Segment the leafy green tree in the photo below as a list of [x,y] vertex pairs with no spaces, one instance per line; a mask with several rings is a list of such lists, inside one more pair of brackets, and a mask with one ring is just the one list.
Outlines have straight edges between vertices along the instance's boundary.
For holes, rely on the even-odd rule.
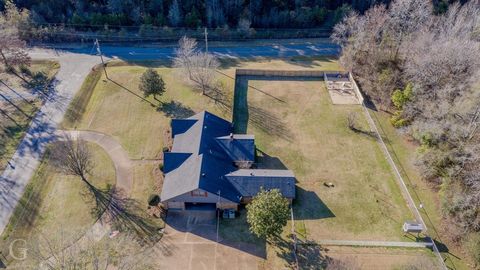
[[402,90],[398,89],[393,92],[392,97],[392,101],[396,108],[401,110],[406,103],[411,100],[413,93],[413,85],[409,82],[404,89],[405,90]]
[[250,231],[259,237],[268,239],[279,235],[282,231],[284,226],[286,225],[290,215],[289,210],[289,201],[283,197],[279,190],[275,189],[268,191],[262,189],[253,199],[251,203],[247,207],[247,221],[250,226]]
[[413,92],[413,85],[410,83],[408,83],[403,90],[399,89],[395,90],[392,95],[391,99],[396,109],[397,109],[392,116],[390,120],[393,126],[397,127],[402,127],[407,125],[410,124],[410,121],[404,117],[403,113],[403,109],[406,104],[410,101],[412,100]]
[[191,12],[188,13],[185,17],[185,25],[188,27],[195,28],[201,25],[201,21],[197,10],[195,7],[193,7]]
[[161,76],[156,71],[151,68],[148,68],[142,75],[140,81],[139,89],[143,92],[145,97],[147,97],[151,95],[153,95],[154,99],[158,101],[157,96],[158,95],[162,95],[165,91],[165,84]]

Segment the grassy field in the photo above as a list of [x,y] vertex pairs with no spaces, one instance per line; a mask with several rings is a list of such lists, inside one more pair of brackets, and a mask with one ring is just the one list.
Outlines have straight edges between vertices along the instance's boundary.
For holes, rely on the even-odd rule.
[[[16,239],[34,239],[41,236],[47,237],[57,235],[62,230],[67,228],[71,232],[81,233],[95,223],[95,217],[91,214],[92,204],[85,195],[86,190],[83,183],[78,179],[72,176],[68,176],[56,171],[48,157],[48,152],[28,185],[24,193],[0,239],[2,243],[2,254],[9,254],[3,249],[8,247],[8,243]],[[112,185],[115,181],[115,168],[107,153],[97,146],[89,143],[88,146],[91,150],[92,156],[95,166],[89,178],[92,184],[99,188],[106,188],[108,184]]]
[[[248,96],[250,115],[249,133],[255,134],[262,166],[280,168],[286,167],[294,171],[298,179],[297,187],[298,196],[294,206],[297,232],[302,240],[330,239],[409,240],[402,236],[401,227],[404,221],[413,218],[406,205],[397,186],[393,175],[374,137],[370,134],[360,106],[332,105],[323,82],[293,82],[251,81],[250,85],[262,91],[249,90]],[[161,156],[164,134],[171,118],[187,117],[202,110],[208,110],[231,121],[231,100],[233,96],[235,68],[254,68],[340,70],[336,59],[297,57],[288,59],[257,59],[253,61],[230,60],[222,62],[219,77],[225,91],[223,101],[227,101],[227,106],[192,89],[185,84],[176,70],[169,67],[166,63],[142,62],[135,65],[118,62],[109,65],[109,76],[112,80],[106,80],[101,72],[96,87],[87,87],[76,97],[85,105],[80,116],[72,121],[65,118],[64,127],[98,131],[114,136],[127,151],[132,159],[154,159]],[[160,102],[142,96],[138,88],[139,79],[147,66],[155,67],[166,83],[167,90]],[[151,185],[155,180],[151,165],[135,165],[135,178],[146,185]],[[354,132],[347,127],[347,116],[352,113],[356,115],[359,132]],[[144,194],[154,191],[153,187],[137,187],[133,194]],[[324,181],[335,183],[334,189],[323,186]],[[243,232],[232,238],[244,238]],[[140,199],[143,195],[133,195]]]
[[[22,80],[10,73],[0,74],[0,79],[8,85],[8,89],[5,85],[0,84],[1,94],[15,97],[15,99],[4,100],[3,96],[0,100],[1,109],[0,114],[0,172],[4,170],[7,165],[7,161],[10,160],[30,123],[31,119],[35,114],[42,104],[41,95],[35,97],[31,95],[31,92]],[[33,61],[30,68],[31,73],[43,72],[46,75],[47,81],[51,81],[60,67],[56,61]],[[26,75],[23,75],[28,80],[32,79]]]
[[[360,106],[350,105],[332,105],[323,82],[291,82],[251,81],[250,84],[275,98],[258,91],[249,91],[249,107],[258,109],[259,118],[263,117],[265,121],[252,121],[248,129],[256,135],[256,146],[268,156],[277,158],[276,163],[282,167],[287,167],[296,173],[298,197],[294,205],[297,229],[302,237],[309,240],[324,239],[407,240],[402,237],[401,226],[404,221],[412,218],[397,186],[392,173],[375,139],[368,132],[367,124]],[[352,113],[356,115],[358,128],[362,132],[354,132],[347,127],[347,116]],[[324,187],[323,182],[331,182],[335,184],[334,188]]]
[[430,231],[430,234],[440,243],[446,244],[447,248],[443,247],[443,255],[446,260],[447,265],[453,269],[470,269],[469,263],[466,259],[465,252],[457,243],[452,243],[448,237],[448,231],[445,230],[442,215],[441,202],[438,194],[427,182],[423,181],[417,168],[414,163],[415,162],[417,145],[406,136],[398,132],[390,123],[390,115],[384,112],[369,110],[380,131],[384,137],[388,138],[385,142],[406,183],[409,190],[416,205],[423,203],[424,207],[421,213]]

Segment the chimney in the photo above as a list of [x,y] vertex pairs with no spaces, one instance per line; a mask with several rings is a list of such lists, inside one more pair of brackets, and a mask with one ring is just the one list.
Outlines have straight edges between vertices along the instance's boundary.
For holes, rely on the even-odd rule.
[[230,133],[230,139],[233,139],[233,133]]

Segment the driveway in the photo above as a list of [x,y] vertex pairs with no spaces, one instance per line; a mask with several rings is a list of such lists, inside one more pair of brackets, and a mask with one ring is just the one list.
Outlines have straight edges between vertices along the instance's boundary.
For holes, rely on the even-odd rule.
[[39,164],[48,143],[55,138],[54,132],[61,121],[66,110],[70,102],[93,66],[99,62],[98,56],[84,55],[69,53],[60,53],[50,50],[32,50],[31,55],[33,59],[50,59],[57,60],[60,64],[60,68],[52,84],[53,90],[42,107],[31,122],[29,127],[24,137],[20,143],[10,162],[11,166],[6,168],[0,178],[0,235],[9,221],[9,219],[22,195],[25,188]]
[[264,255],[253,245],[238,243],[228,243],[220,237],[217,238],[217,225],[215,212],[211,211],[170,211],[167,216],[165,234],[161,241],[156,247],[156,252],[158,256],[159,269],[198,270],[213,270],[217,269],[240,270],[258,269]]

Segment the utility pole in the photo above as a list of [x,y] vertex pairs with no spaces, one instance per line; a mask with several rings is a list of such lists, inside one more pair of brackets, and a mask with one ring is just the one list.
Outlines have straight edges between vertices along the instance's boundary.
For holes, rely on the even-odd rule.
[[208,34],[206,26],[204,29],[205,41],[206,54],[207,52],[208,54]]
[[109,79],[106,69],[106,65],[103,58],[101,51],[100,46],[98,39],[97,40],[96,38],[95,43],[97,50],[97,52],[99,55],[101,59],[102,64],[106,78]]

